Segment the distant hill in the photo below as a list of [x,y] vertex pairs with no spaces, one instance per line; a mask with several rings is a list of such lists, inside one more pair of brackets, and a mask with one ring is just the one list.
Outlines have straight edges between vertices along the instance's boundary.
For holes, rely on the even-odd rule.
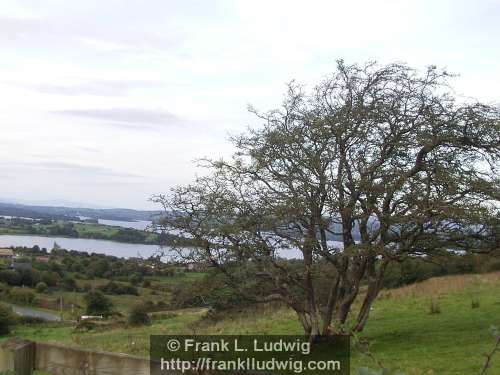
[[97,219],[129,221],[146,220],[150,220],[161,215],[161,211],[143,211],[139,210],[115,208],[109,209],[83,208],[50,206],[45,206],[5,203],[0,203],[0,215],[24,217],[39,219],[63,219],[68,220],[75,219],[81,216]]

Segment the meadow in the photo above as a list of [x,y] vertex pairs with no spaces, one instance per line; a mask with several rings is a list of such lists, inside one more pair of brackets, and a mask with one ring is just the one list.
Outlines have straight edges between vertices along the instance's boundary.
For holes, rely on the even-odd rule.
[[[352,370],[364,367],[376,368],[383,367],[392,370],[401,369],[406,375],[477,374],[484,362],[484,353],[492,348],[494,341],[490,334],[490,326],[500,326],[500,272],[479,275],[460,275],[434,278],[400,288],[383,290],[372,311],[366,329],[353,340]],[[154,313],[151,326],[129,327],[119,322],[103,323],[91,331],[81,332],[75,330],[73,322],[49,323],[27,326],[17,326],[11,335],[52,342],[61,342],[82,347],[144,356],[148,356],[149,334],[301,334],[301,329],[293,312],[281,306],[267,305],[227,312],[222,318],[213,319],[207,316],[207,309],[199,308],[169,311],[162,314]],[[487,374],[500,374],[500,354],[496,355]]]

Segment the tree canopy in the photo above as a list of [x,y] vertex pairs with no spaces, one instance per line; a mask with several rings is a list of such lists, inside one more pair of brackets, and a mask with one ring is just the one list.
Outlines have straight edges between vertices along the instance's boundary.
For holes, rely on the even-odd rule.
[[[404,64],[395,63],[384,66],[373,63],[350,65],[338,60],[335,72],[309,92],[294,82],[289,85],[281,108],[263,113],[251,109],[263,122],[262,126],[231,139],[238,150],[231,160],[203,160],[210,172],[188,186],[176,187],[170,194],[153,197],[169,212],[161,224],[165,230],[175,229],[198,245],[192,252],[181,251],[182,255],[216,266],[226,277],[227,283],[254,301],[282,301],[296,311],[305,332],[312,337],[330,330],[344,328],[356,297],[362,299],[351,329],[361,331],[382,284],[383,273],[389,263],[417,256],[441,255],[449,251],[491,252],[499,249],[498,224],[499,179],[497,170],[500,153],[500,110],[498,106],[463,100],[455,96],[448,83],[453,76],[432,66],[422,73]],[[299,264],[282,260],[288,249],[298,249],[301,255]],[[255,285],[265,283],[266,288],[244,288],[250,277]],[[328,286],[315,283],[319,274],[329,280]]]

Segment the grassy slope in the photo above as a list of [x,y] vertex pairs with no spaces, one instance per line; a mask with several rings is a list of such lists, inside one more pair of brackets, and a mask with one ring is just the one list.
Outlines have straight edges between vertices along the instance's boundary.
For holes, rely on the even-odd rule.
[[[407,374],[477,374],[483,362],[482,354],[492,346],[493,342],[489,335],[489,326],[500,325],[500,272],[486,275],[453,276],[433,279],[407,287],[383,292],[375,305],[366,329],[361,336],[366,337],[371,343],[371,351],[387,368],[404,368]],[[35,339],[71,343],[89,348],[143,355],[147,355],[149,334],[174,333],[248,334],[255,333],[293,334],[301,332],[293,312],[283,309],[265,308],[256,313],[252,311],[235,313],[219,322],[200,321],[204,313],[201,309],[182,311],[172,318],[154,322],[152,326],[130,329],[119,328],[102,332],[74,334],[71,327],[19,327],[13,334]],[[364,366],[376,367],[372,360],[359,352],[353,352],[353,368]],[[500,374],[500,353],[493,360],[493,367],[487,374]],[[429,314],[431,300],[435,300],[441,309],[441,314]],[[473,299],[479,302],[479,307],[472,309],[471,304]]]
[[[78,237],[74,238],[92,238],[113,240],[113,236],[117,234],[119,230],[125,228],[101,224],[89,223],[74,223],[74,227],[78,233]],[[39,225],[36,226],[47,233],[45,234],[31,234],[26,228],[20,227],[6,227],[0,226],[0,234],[13,235],[51,236],[47,232],[52,225]],[[156,239],[154,234],[148,232],[147,237],[147,241],[153,243]],[[57,235],[53,237],[68,237],[63,235]]]

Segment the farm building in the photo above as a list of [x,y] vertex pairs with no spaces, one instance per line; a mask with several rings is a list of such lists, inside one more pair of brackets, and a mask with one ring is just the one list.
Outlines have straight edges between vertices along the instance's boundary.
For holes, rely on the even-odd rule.
[[12,249],[0,248],[0,259],[10,259],[14,258],[14,253]]

